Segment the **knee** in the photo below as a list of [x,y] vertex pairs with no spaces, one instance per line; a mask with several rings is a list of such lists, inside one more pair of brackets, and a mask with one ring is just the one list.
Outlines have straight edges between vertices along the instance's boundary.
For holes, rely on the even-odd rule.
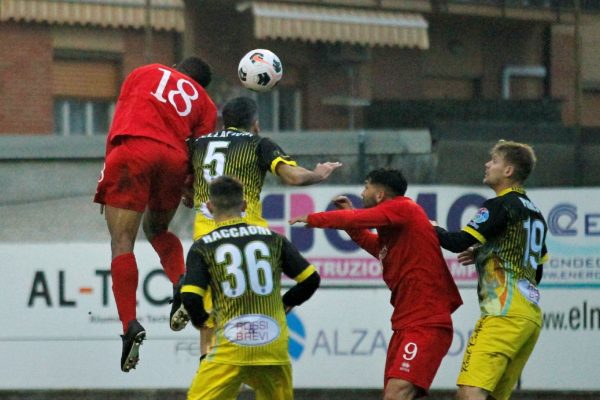
[[407,381],[395,380],[391,380],[388,384],[384,391],[383,400],[411,400],[416,398],[417,393],[417,389],[414,385]]
[[133,252],[134,245],[135,241],[135,237],[131,237],[127,235],[114,235],[111,239],[111,249],[113,257],[114,258],[120,255]]
[[410,391],[406,390],[403,390],[391,392],[386,390],[384,393],[383,400],[411,400],[415,398],[414,394]]
[[477,387],[465,386],[459,386],[457,393],[456,400],[486,400],[488,397],[488,392],[482,389]]
[[144,221],[142,228],[145,235],[148,241],[152,241],[153,237],[154,238],[162,233],[166,232],[168,228],[164,226]]
[[158,221],[150,217],[146,217],[142,224],[142,228],[146,238],[150,241],[155,237],[163,233],[168,231],[169,224],[164,221]]

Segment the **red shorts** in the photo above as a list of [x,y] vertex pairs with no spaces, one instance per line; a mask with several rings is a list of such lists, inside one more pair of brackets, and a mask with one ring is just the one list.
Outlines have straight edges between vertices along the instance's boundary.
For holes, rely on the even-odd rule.
[[445,327],[433,326],[417,326],[395,331],[389,343],[385,369],[384,388],[390,379],[400,379],[408,381],[425,392],[429,389],[443,358],[449,350],[453,337],[453,331],[452,326]]
[[117,143],[111,147],[106,157],[105,163],[99,179],[94,202],[118,208],[142,212],[147,208],[153,211],[167,211],[176,209],[181,201],[182,189],[188,170],[188,155],[166,144],[148,138],[135,136],[126,136],[118,139]]

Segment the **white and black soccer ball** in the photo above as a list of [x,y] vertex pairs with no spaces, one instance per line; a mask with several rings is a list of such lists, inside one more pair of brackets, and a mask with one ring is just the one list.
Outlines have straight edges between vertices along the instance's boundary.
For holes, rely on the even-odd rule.
[[251,90],[261,92],[270,90],[278,84],[282,77],[283,73],[282,63],[276,54],[269,50],[265,49],[255,49],[248,52],[240,61],[238,68],[238,74],[240,81],[244,87]]

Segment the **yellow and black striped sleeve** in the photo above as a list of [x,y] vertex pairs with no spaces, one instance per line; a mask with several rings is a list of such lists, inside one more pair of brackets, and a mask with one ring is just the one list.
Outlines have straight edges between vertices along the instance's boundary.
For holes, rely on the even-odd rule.
[[270,171],[272,174],[276,174],[275,170],[278,164],[282,162],[295,167],[298,163],[290,157],[280,146],[270,139],[263,136],[258,144],[257,150],[260,161],[264,163],[263,168]]
[[203,298],[207,290],[209,277],[208,266],[204,260],[199,242],[193,245],[188,254],[186,262],[186,273],[181,290],[181,296],[182,302],[188,312],[193,325],[198,328],[203,326],[209,315],[204,308],[203,302]]
[[289,277],[295,280],[297,284],[287,291],[283,296],[283,303],[287,306],[291,307],[300,305],[311,297],[319,287],[320,283],[320,277],[315,267],[307,261],[289,241],[286,237],[281,236],[282,244],[282,253],[283,271]]

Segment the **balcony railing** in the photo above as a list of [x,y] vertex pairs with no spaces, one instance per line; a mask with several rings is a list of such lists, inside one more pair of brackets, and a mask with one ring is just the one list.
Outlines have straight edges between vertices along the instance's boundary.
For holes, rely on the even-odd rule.
[[[494,6],[504,8],[517,8],[540,9],[548,9],[552,10],[559,9],[563,9],[567,10],[574,9],[576,5],[576,0],[432,0],[432,3],[437,3],[437,5],[450,4],[468,4]],[[585,11],[600,11],[600,0],[579,0],[581,9]]]

